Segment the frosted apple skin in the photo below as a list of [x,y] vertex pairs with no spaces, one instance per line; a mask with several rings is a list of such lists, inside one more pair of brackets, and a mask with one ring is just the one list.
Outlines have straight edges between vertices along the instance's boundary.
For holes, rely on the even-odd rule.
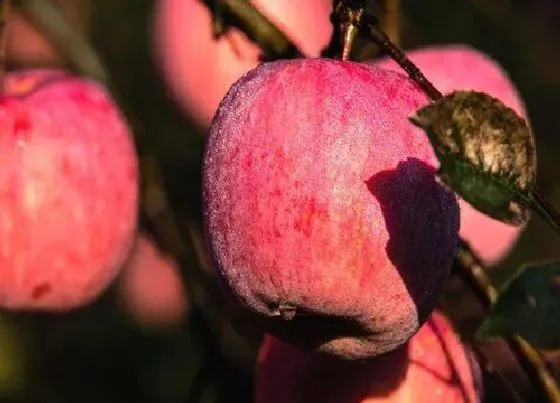
[[[407,52],[407,56],[417,65],[431,82],[443,93],[448,93],[458,89],[470,89],[483,91],[499,99],[527,119],[527,114],[523,101],[514,84],[500,65],[488,56],[470,47],[461,45],[449,45],[438,47],[427,47]],[[487,265],[497,265],[504,259],[515,245],[523,231],[524,226],[518,227],[512,226],[493,219],[475,209],[461,198],[461,225],[460,236],[467,241]],[[372,63],[377,67],[400,71],[400,67],[391,59],[385,58]]]
[[267,334],[258,355],[255,390],[255,403],[305,403],[310,402],[333,403],[424,403],[473,403],[481,401],[480,369],[476,361],[469,360],[466,349],[443,314],[436,311],[405,346],[385,355],[363,362],[346,362],[322,355],[309,353]]
[[105,90],[94,82],[70,76],[61,70],[30,70],[6,75],[5,92],[0,99],[0,155],[4,167],[0,171],[0,306],[4,308],[34,310],[66,310],[89,304],[109,285],[118,272],[129,250],[136,227],[138,188],[137,158],[129,130],[123,118]]
[[448,274],[458,239],[459,214],[455,196],[434,181],[436,159],[426,136],[409,122],[408,116],[427,101],[425,95],[406,76],[356,63],[317,59],[266,63],[248,73],[233,86],[221,104],[209,132],[203,163],[203,194],[206,231],[216,266],[230,288],[244,306],[264,318],[269,331],[308,349],[326,352],[350,359],[368,357],[389,351],[404,343],[428,317],[440,294],[443,282]]
[[[206,6],[200,0],[157,0],[155,7],[154,40],[154,54],[169,89],[179,105],[203,127],[208,127],[222,99],[232,84],[248,71],[257,66],[261,49],[237,28],[231,28],[226,35],[217,40],[212,37],[211,14]],[[280,28],[307,56],[316,57],[329,42],[332,30],[330,15],[332,8],[332,0],[253,0],[253,5]]]
[[164,255],[158,248],[154,241],[145,234],[141,234],[138,238],[133,252],[125,267],[119,280],[119,299],[124,309],[136,323],[146,328],[160,328],[177,325],[182,321],[188,309],[188,304],[186,292],[181,281],[178,264],[170,257]]

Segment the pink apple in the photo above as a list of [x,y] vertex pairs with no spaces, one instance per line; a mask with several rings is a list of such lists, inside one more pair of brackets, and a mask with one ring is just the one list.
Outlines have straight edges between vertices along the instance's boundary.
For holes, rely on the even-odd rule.
[[[523,101],[514,84],[500,65],[488,56],[470,47],[459,45],[450,45],[438,47],[429,47],[407,52],[408,57],[417,65],[431,82],[443,93],[449,93],[456,89],[471,89],[485,92],[499,99],[522,116],[528,117]],[[516,244],[524,227],[514,227],[493,219],[479,212],[460,198],[461,214],[461,225],[460,234],[472,247],[486,264],[493,265],[500,263]],[[372,62],[375,66],[402,72],[399,66],[391,59],[386,58]]]
[[[211,13],[201,0],[158,0],[156,4],[154,30],[154,53],[170,90],[180,105],[204,127],[208,126],[220,102],[231,85],[245,73],[259,64],[260,48],[237,29],[232,29],[217,41],[212,36]],[[290,38],[306,55],[316,57],[329,42],[332,30],[329,17],[332,9],[332,0],[254,0],[250,2],[287,34]]]
[[438,300],[445,279],[449,272],[458,238],[459,214],[455,196],[436,182],[435,171],[438,163],[427,136],[409,122],[408,117],[427,101],[426,95],[405,75],[357,63],[323,59],[302,59],[264,64],[251,71],[236,83],[222,102],[209,132],[203,164],[204,213],[207,232],[216,265],[229,287],[245,307],[261,317],[270,332],[312,350],[323,351],[350,359],[357,359],[385,353],[405,343],[427,318]]
[[3,168],[0,172],[0,307],[12,309],[66,310],[88,304],[98,296],[115,277],[128,253],[135,231],[137,214],[138,184],[137,160],[131,134],[123,117],[104,88],[95,82],[71,76],[62,70],[29,70],[7,74],[4,84],[4,93],[0,99],[0,152]]
[[165,256],[157,247],[153,240],[142,234],[138,238],[136,246],[131,257],[123,271],[119,284],[119,296],[124,308],[136,322],[143,326],[156,328],[176,325],[180,323],[186,314],[188,307],[186,292],[182,284],[178,264],[170,257]]

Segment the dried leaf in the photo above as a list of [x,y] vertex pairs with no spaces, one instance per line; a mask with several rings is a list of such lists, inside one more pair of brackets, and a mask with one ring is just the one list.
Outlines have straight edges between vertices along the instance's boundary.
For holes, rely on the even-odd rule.
[[555,349],[560,348],[560,262],[556,262],[525,267],[501,291],[499,297],[493,305],[490,313],[476,333],[478,338],[485,338],[495,336],[500,336],[517,333],[535,346],[544,349]]
[[519,225],[526,223],[530,216],[531,192],[534,185],[536,173],[536,159],[534,141],[530,128],[526,121],[510,108],[497,99],[485,93],[470,91],[456,91],[429,105],[420,109],[410,120],[425,131],[429,138],[440,162],[440,169],[438,173],[440,180],[478,210],[494,218],[510,224]]

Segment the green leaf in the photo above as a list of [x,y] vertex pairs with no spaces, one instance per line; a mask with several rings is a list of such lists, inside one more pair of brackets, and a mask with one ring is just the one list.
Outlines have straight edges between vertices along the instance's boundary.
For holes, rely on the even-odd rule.
[[555,262],[524,267],[515,275],[501,291],[499,296],[493,305],[490,313],[478,330],[476,336],[478,338],[485,338],[495,336],[503,336],[516,333],[520,335],[536,347],[544,349],[555,349],[560,348],[560,262]]
[[531,193],[535,183],[536,167],[536,159],[534,141],[530,128],[526,121],[499,100],[484,93],[471,91],[456,91],[429,105],[418,110],[414,116],[410,117],[411,122],[424,130],[429,138],[440,163],[438,175],[441,181],[478,210],[494,218],[513,225],[523,225],[529,219],[532,200]]

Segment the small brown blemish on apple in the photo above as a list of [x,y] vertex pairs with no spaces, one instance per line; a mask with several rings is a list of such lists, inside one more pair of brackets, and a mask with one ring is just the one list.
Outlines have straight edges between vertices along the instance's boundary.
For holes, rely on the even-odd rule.
[[38,299],[42,298],[48,294],[49,294],[52,288],[50,284],[46,283],[40,283],[33,288],[32,293],[32,298],[34,299]]

